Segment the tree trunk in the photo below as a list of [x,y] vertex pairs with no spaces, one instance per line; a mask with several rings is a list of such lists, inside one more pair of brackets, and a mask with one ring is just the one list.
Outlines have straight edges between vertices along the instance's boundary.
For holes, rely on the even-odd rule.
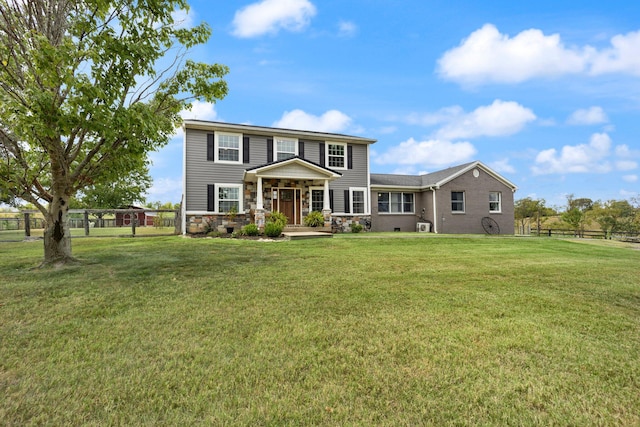
[[49,205],[45,223],[44,238],[44,256],[43,265],[60,264],[64,264],[75,261],[72,255],[70,229],[68,219],[68,197],[56,197]]

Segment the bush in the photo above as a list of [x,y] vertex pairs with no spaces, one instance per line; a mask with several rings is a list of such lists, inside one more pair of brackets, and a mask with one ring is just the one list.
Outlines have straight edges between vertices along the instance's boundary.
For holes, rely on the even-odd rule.
[[364,228],[361,224],[357,223],[352,223],[351,226],[351,232],[354,233],[360,233],[363,229]]
[[279,237],[281,234],[284,227],[283,227],[279,224],[272,222],[266,222],[264,232],[266,236],[271,237]]
[[241,231],[242,235],[251,236],[257,236],[259,233],[259,229],[257,225],[252,223],[253,224],[248,224],[243,227]]
[[322,213],[318,211],[312,211],[304,218],[304,222],[306,226],[311,227],[319,227],[324,226],[324,217]]
[[288,221],[288,219],[285,214],[282,213],[277,211],[274,211],[269,214],[267,218],[267,224],[271,223],[279,225],[283,230],[286,225],[287,225]]

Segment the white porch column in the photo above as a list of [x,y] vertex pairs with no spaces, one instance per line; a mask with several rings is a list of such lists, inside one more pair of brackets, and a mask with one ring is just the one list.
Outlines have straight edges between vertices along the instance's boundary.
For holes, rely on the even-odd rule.
[[257,202],[256,200],[257,206],[255,207],[259,210],[260,210],[264,209],[263,202],[263,180],[261,176],[258,176],[257,183]]
[[323,202],[323,210],[330,210],[329,186],[329,181],[325,179],[324,183]]

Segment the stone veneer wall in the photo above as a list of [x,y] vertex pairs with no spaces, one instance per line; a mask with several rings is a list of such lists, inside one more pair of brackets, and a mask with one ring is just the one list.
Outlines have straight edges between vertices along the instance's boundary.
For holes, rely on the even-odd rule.
[[[304,180],[278,179],[265,179],[263,182],[263,201],[264,211],[267,213],[272,210],[272,188],[300,188],[302,200],[302,218],[308,214],[310,209],[310,194],[309,187],[313,186],[318,187],[313,182]],[[226,228],[229,221],[225,214],[214,215],[189,215],[186,219],[187,225],[186,229],[187,233],[192,234],[204,233],[211,230],[216,230],[222,232],[226,232]],[[257,208],[257,183],[251,182],[245,182],[243,195],[244,199],[244,206],[249,208],[249,212],[244,214],[238,214],[234,221],[236,231],[241,229],[243,226],[254,222],[255,212]],[[366,226],[366,221],[371,221],[371,216],[367,215],[360,215],[338,216],[332,215],[331,219],[338,227],[342,227],[343,231],[347,232],[351,232],[351,224],[355,223],[359,223],[365,227],[362,231],[367,231]]]

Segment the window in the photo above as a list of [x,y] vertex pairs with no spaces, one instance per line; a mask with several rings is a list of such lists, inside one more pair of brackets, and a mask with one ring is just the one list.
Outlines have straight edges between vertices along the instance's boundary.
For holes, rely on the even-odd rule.
[[389,207],[389,203],[390,193],[378,193],[378,212],[381,213],[386,213],[390,212]]
[[282,160],[296,156],[298,154],[297,151],[298,143],[296,139],[291,139],[275,137],[276,161]]
[[346,168],[346,157],[347,151],[346,144],[336,143],[327,143],[327,164],[329,168]]
[[451,192],[451,206],[452,212],[463,213],[464,213],[465,209],[464,204],[464,192]]
[[389,192],[391,193],[384,192],[386,193],[378,193],[378,213],[414,213],[414,193]]
[[216,204],[218,213],[224,213],[228,212],[234,207],[237,213],[241,211],[240,201],[241,189],[241,185],[227,185],[223,184],[218,186],[217,197]]
[[311,189],[311,211],[317,211],[322,212],[324,205],[324,190],[322,189]]
[[215,132],[215,161],[218,162],[237,163],[241,163],[242,159],[242,135],[238,134],[230,134]]
[[351,209],[351,213],[356,214],[364,214],[366,210],[366,189],[362,188],[350,188]]
[[501,193],[499,192],[490,192],[489,195],[489,211],[493,213],[500,213],[501,211]]

